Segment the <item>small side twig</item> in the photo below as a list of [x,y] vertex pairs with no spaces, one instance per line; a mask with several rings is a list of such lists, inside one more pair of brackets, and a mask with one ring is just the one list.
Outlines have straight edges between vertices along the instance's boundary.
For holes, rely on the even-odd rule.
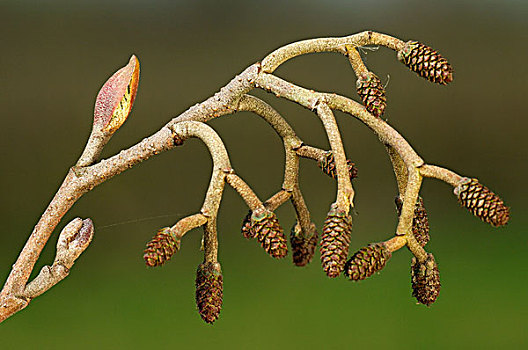
[[405,164],[402,159],[393,147],[386,145],[386,149],[391,161],[397,182],[399,192],[401,196],[404,196],[407,185],[408,176],[408,172]]
[[68,276],[70,270],[73,265],[79,256],[84,252],[91,242],[94,234],[94,227],[92,222],[89,218],[84,220],[77,218],[66,225],[59,236],[57,244],[57,250],[55,260],[51,266],[44,266],[38,276],[27,285],[20,297],[31,299],[40,295]]
[[259,208],[263,208],[263,204],[262,202],[248,185],[237,175],[233,173],[227,173],[226,176],[226,181],[230,186],[234,188],[246,203],[250,210],[255,210]]
[[454,187],[455,187],[459,184],[463,177],[450,170],[438,166],[425,164],[419,168],[421,175],[425,177],[434,178],[438,179],[447,183]]
[[336,203],[337,207],[344,209],[348,214],[348,211],[353,204],[354,192],[350,180],[345,153],[341,138],[335,118],[331,110],[327,104],[322,102],[317,105],[317,113],[323,124],[326,131],[335,161],[336,166],[337,180],[338,185]]

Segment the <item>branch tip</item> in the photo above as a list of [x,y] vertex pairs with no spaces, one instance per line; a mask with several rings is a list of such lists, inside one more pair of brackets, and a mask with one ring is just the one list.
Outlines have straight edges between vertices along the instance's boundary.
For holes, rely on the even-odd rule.
[[79,218],[74,218],[61,232],[57,244],[57,252],[54,264],[64,265],[68,270],[72,267],[75,261],[84,251],[92,241],[94,234],[94,226],[92,220],[88,218],[83,220]]

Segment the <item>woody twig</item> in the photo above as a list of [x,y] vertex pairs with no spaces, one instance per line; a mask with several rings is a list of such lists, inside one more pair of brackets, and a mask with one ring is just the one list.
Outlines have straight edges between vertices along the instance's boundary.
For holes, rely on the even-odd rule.
[[[298,179],[300,157],[316,160],[323,171],[337,180],[337,194],[323,225],[320,245],[322,268],[329,277],[336,277],[343,273],[349,280],[362,280],[381,270],[394,252],[406,246],[413,255],[411,266],[411,279],[414,297],[422,304],[430,305],[438,298],[440,287],[438,268],[434,256],[424,249],[430,237],[426,211],[419,193],[424,178],[436,178],[452,186],[459,202],[473,214],[493,226],[503,226],[509,221],[509,209],[499,197],[475,179],[459,175],[450,170],[426,163],[401,134],[381,118],[388,110],[386,92],[380,80],[364,63],[358,49],[370,45],[382,46],[397,51],[396,58],[420,76],[434,83],[445,85],[453,81],[453,71],[446,59],[430,47],[415,41],[404,41],[385,34],[367,31],[340,38],[319,38],[292,43],[273,51],[260,62],[249,66],[212,97],[193,106],[173,119],[151,136],[105,160],[98,159],[101,151],[129,116],[137,93],[139,78],[139,60],[134,56],[103,85],[96,99],[92,132],[78,161],[69,170],[62,184],[33,230],[12,269],[0,294],[0,322],[26,307],[31,301],[65,278],[80,255],[89,245],[94,234],[94,225],[90,219],[74,219],[59,234],[55,261],[30,282],[29,277],[44,247],[58,224],[75,202],[96,186],[151,157],[181,145],[189,138],[198,138],[206,144],[213,159],[213,171],[204,203],[199,212],[181,219],[176,224],[162,228],[147,245],[144,255],[147,266],[162,266],[180,249],[182,238],[194,228],[203,227],[204,261],[198,266],[196,281],[196,300],[202,320],[212,324],[218,319],[223,299],[223,278],[218,256],[217,215],[226,183],[235,189],[250,209],[242,229],[246,238],[256,238],[267,253],[274,258],[283,258],[288,252],[286,238],[274,212],[280,206],[290,200],[295,210],[297,220],[292,229],[290,239],[294,264],[302,267],[311,261],[317,244],[318,234],[303,196]],[[334,110],[353,116],[373,131],[387,151],[394,170],[399,194],[396,199],[399,219],[393,235],[384,242],[372,243],[356,252],[347,261],[352,229],[351,210],[355,193],[351,181],[357,174],[356,166],[346,156]],[[223,142],[213,129],[206,124],[209,120],[241,111],[253,112],[263,118],[281,138],[285,152],[284,178],[281,188],[265,201],[261,201],[251,188],[234,170]],[[346,56],[357,78],[356,87],[362,104],[339,94],[309,90],[278,77],[272,73],[283,63],[297,56],[320,52],[333,52]],[[330,150],[326,151],[305,144],[281,115],[268,104],[247,93],[256,88],[263,89],[311,110],[321,121],[328,138]]]

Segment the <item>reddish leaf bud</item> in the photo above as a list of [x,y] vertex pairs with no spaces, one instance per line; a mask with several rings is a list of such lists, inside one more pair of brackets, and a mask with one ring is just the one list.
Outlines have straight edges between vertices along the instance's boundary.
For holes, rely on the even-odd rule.
[[139,62],[135,55],[132,55],[127,65],[116,72],[104,83],[97,96],[94,109],[94,129],[99,129],[106,133],[113,134],[125,122],[132,108],[137,91],[139,79]]
[[81,247],[84,249],[89,245],[93,238],[94,232],[94,226],[92,220],[89,218],[82,220],[82,225],[77,234],[73,237],[72,244],[77,247]]

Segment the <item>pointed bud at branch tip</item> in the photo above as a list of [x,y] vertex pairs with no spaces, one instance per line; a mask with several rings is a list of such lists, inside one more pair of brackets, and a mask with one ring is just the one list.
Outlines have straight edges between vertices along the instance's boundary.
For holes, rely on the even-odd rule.
[[453,69],[446,59],[433,49],[423,44],[416,41],[408,41],[401,50],[398,51],[397,58],[410,69],[422,77],[432,82],[444,85],[450,83],[453,79]]
[[154,267],[163,265],[166,261],[170,260],[173,255],[180,249],[180,245],[181,241],[174,236],[171,231],[169,227],[161,228],[157,233],[147,245],[143,257],[147,266]]
[[76,218],[66,225],[61,232],[58,239],[57,244],[57,248],[68,249],[72,248],[79,249],[77,248],[85,249],[90,243],[93,237],[94,233],[94,226],[92,220],[88,218],[83,220],[79,218]]
[[126,120],[132,108],[137,92],[139,80],[139,62],[135,55],[132,55],[127,65],[116,72],[104,83],[97,96],[94,111],[94,129],[98,129],[105,133],[112,134],[119,129]]
[[510,214],[510,210],[499,197],[485,186],[479,183],[477,179],[464,178],[454,190],[454,194],[458,197],[460,203],[470,211],[474,215],[478,217],[483,221],[488,223],[495,227],[506,225],[509,220]]

